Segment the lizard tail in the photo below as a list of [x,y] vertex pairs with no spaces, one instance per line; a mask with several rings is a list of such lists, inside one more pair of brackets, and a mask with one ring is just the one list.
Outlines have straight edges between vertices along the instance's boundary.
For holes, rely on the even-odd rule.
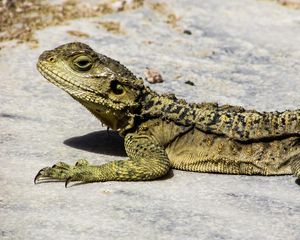
[[216,107],[215,109],[201,112],[197,117],[198,117],[196,126],[202,130],[225,135],[230,138],[241,141],[255,141],[265,139],[284,138],[294,136],[300,136],[300,109],[293,111],[289,110],[282,112],[259,112],[252,110],[246,110],[242,108],[235,107],[231,107],[231,109],[222,109],[222,107]]

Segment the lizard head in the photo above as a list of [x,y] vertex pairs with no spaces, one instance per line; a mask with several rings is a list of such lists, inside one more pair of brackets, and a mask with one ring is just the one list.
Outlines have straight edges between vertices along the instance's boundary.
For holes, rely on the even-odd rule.
[[143,81],[132,74],[127,68],[116,61],[106,56],[97,53],[91,49],[88,45],[77,42],[62,45],[52,50],[43,52],[38,60],[37,67],[41,74],[49,81],[65,91],[82,104],[100,120],[109,127],[115,130],[122,128],[127,124],[131,116],[140,106],[139,99],[144,88]]

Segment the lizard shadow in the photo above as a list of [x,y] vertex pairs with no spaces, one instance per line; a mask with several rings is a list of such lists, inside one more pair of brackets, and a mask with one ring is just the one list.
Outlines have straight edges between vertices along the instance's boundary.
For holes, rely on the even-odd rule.
[[105,154],[108,155],[119,156],[123,157],[127,156],[124,146],[124,140],[123,138],[119,136],[117,132],[111,131],[107,132],[106,130],[101,130],[103,131],[97,131],[89,133],[85,135],[73,137],[65,140],[63,143],[68,146],[79,149],[95,153]]

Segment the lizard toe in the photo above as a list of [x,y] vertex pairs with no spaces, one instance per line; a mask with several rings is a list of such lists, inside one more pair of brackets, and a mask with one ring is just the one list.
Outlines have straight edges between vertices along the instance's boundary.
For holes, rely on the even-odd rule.
[[51,179],[56,180],[64,180],[69,177],[73,174],[72,167],[68,166],[70,165],[64,164],[59,163],[54,165],[52,166],[54,167],[46,167],[41,169],[37,174],[34,179],[34,183],[36,184],[41,180],[47,180]]
[[89,165],[89,162],[85,159],[79,159],[75,164],[75,166],[85,166]]
[[70,169],[70,165],[63,162],[59,162],[55,164],[52,166],[52,168],[63,169],[67,170]]
[[34,183],[36,184],[41,181],[46,180],[60,180],[65,181],[65,186],[66,188],[71,181],[77,181],[88,182],[91,180],[89,179],[94,179],[94,175],[95,173],[93,172],[94,168],[93,167],[88,165],[88,161],[83,159],[80,160],[79,159],[75,165],[76,166],[71,166],[68,164],[61,162],[59,162],[55,164],[51,167],[46,167],[41,169],[37,174],[34,179]]

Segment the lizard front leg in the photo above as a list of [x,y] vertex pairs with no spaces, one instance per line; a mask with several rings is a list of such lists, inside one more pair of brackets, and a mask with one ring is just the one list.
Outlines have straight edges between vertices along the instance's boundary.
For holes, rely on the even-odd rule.
[[39,180],[50,179],[66,180],[65,187],[70,181],[91,182],[116,181],[131,181],[150,180],[158,178],[164,175],[169,171],[170,163],[164,149],[153,136],[139,134],[133,133],[135,134],[127,134],[125,138],[125,150],[130,159],[114,161],[98,166],[94,165],[89,165],[86,160],[80,160],[73,166],[61,162],[56,164],[52,167],[47,167],[40,170],[36,176],[34,181],[36,184]]

